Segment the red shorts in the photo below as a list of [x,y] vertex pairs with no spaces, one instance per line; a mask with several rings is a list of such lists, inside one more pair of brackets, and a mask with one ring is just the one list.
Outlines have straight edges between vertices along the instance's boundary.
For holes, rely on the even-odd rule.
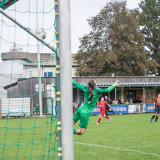
[[100,107],[101,115],[104,115],[105,113],[105,107]]

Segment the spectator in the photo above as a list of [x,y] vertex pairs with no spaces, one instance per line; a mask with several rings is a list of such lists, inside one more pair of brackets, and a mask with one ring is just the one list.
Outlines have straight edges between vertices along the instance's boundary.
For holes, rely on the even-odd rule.
[[140,94],[137,98],[138,103],[141,103],[141,99]]
[[111,99],[106,96],[105,95],[105,100],[108,104],[112,104]]
[[118,101],[115,101],[115,97],[114,100],[113,99],[112,104],[118,104]]
[[81,107],[83,105],[84,101],[82,98],[80,105]]
[[129,104],[132,104],[133,102],[132,98],[129,98]]
[[112,104],[112,102],[110,98],[108,98],[108,104]]
[[73,106],[73,113],[75,113],[75,112],[78,108],[79,105],[76,99],[74,99]]
[[138,98],[137,96],[134,102],[134,103],[138,103]]
[[112,99],[112,104],[115,104],[115,99],[116,98]]
[[106,96],[104,97],[106,102],[108,102],[108,97]]
[[127,100],[126,98],[125,104],[129,104],[128,98]]
[[120,97],[118,103],[119,104],[123,104],[122,100],[121,99]]

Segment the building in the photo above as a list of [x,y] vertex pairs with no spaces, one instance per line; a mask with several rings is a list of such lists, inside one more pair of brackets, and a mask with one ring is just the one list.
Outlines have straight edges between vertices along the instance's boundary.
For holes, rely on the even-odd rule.
[[[4,61],[8,61],[10,60],[19,61],[21,64],[23,60],[23,77],[20,78],[25,78],[38,77],[38,61],[37,54],[35,53],[22,52],[18,51],[15,52],[11,51],[13,52],[2,53],[1,55],[1,59]],[[54,53],[41,53],[41,58],[40,56],[41,62],[40,61],[41,67],[41,77],[54,77],[56,76],[55,72],[56,72],[55,68],[56,64],[56,57]],[[72,54],[72,74],[73,78],[75,76],[75,72],[77,65],[75,62],[74,58],[75,54]]]
[[[72,56],[72,76],[74,80],[82,84],[87,85],[87,82],[91,79],[96,79],[98,87],[102,88],[107,87],[111,85],[118,79],[121,81],[120,86],[116,88],[110,93],[109,92],[108,97],[112,99],[117,99],[121,98],[124,103],[128,98],[132,98],[133,101],[135,101],[136,97],[140,97],[143,103],[152,103],[157,95],[160,91],[160,77],[149,76],[143,77],[145,76],[139,77],[133,76],[127,77],[76,77],[75,74],[76,68],[78,67],[74,59],[74,53]],[[34,106],[38,105],[38,78],[38,72],[37,55],[36,53],[14,52],[10,52],[6,53],[2,53],[2,60],[7,61],[12,60],[19,61],[23,67],[21,69],[22,77],[15,82],[11,82],[3,86],[7,92],[8,98],[20,96],[24,96],[33,97],[34,101]],[[56,61],[55,54],[43,53],[41,55],[41,69],[42,87],[43,103],[52,103],[50,102],[43,102],[48,100],[53,102],[53,105],[55,105],[55,96],[54,92],[56,89],[55,77],[56,77],[55,71]],[[83,97],[83,93],[74,87],[73,92],[73,97],[77,99],[79,103]],[[102,94],[103,96],[107,94]]]
[[[157,96],[158,93],[160,93],[160,77],[146,76],[122,76],[120,77],[75,77],[74,79],[75,81],[85,85],[87,85],[87,82],[92,79],[96,80],[98,87],[102,88],[106,88],[111,85],[117,80],[120,80],[120,85],[117,87],[111,92],[107,94],[107,93],[102,94],[102,96],[105,96],[106,95],[113,100],[114,98],[118,100],[120,97],[123,103],[124,102],[128,99],[132,97],[133,103],[136,99],[136,97],[140,97],[143,103],[153,103],[153,102]],[[76,97],[80,97],[81,98],[77,100],[80,101],[83,97],[83,96],[82,92],[75,88],[73,91],[74,95],[72,96]]]
[[[26,97],[31,97],[29,98],[33,99],[33,109],[38,108],[39,104],[39,95],[38,78],[20,78],[22,79],[18,79],[17,82],[10,84],[4,87],[7,91],[8,98],[13,98]],[[41,84],[42,100],[43,103],[42,104],[44,114],[46,112],[47,114],[49,109],[50,114],[52,112],[52,108],[54,108],[56,104],[55,97],[55,93],[56,87],[55,78],[49,78],[51,77],[44,78],[44,76],[41,80]]]
[[[8,63],[12,67],[8,68],[8,72],[11,72],[8,76],[8,81],[4,80],[5,81],[1,81],[1,88],[4,89],[0,92],[3,94],[7,95],[0,98],[4,98],[9,97],[7,98],[25,97],[29,97],[33,98],[33,105],[34,107],[38,106],[38,76],[38,65],[37,54],[35,53],[29,53],[16,50],[17,51],[13,51],[1,54],[1,58],[3,61],[0,65],[4,63]],[[42,88],[41,86],[42,90],[43,107],[47,105],[53,106],[57,105],[55,103],[55,89],[56,65],[56,61],[55,54],[53,53],[42,53],[41,56],[41,68]],[[13,63],[17,65],[16,70],[16,72],[14,72],[13,73],[12,64]],[[18,72],[22,74],[17,76],[17,77],[18,78],[13,81],[13,74],[15,78],[16,76],[15,73],[17,74]],[[78,66],[75,64],[71,65],[74,66],[72,72],[74,76],[75,70],[75,68]],[[7,73],[4,69],[4,64],[1,71],[4,71],[2,76],[3,76]],[[74,61],[74,54],[73,57],[73,63]]]
[[4,88],[4,86],[17,82],[18,79],[23,77],[23,64],[22,66],[23,61],[18,61],[8,60],[6,61],[2,61],[2,63],[0,63],[0,99],[5,98],[7,98],[7,92]]

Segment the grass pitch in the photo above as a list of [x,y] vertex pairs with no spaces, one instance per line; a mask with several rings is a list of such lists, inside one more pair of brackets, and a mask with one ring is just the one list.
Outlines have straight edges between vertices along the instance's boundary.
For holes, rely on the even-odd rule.
[[[84,134],[85,135],[79,136],[75,135],[74,138],[75,160],[143,160],[160,159],[160,121],[156,123],[154,120],[151,124],[149,121],[153,114],[129,114],[125,115],[115,115],[111,116],[112,118],[112,122],[107,119],[103,118],[99,125],[96,124],[98,120],[98,116],[91,117],[90,122],[88,128]],[[77,127],[79,126],[74,126]]]
[[[0,122],[0,159],[7,160],[28,160],[35,159],[33,160],[52,159],[57,159],[57,153],[53,151],[57,150],[57,143],[55,140],[55,134],[54,134],[51,139],[50,133],[53,133],[55,130],[55,125],[51,125],[51,117],[48,117],[44,118],[17,118],[1,119]],[[55,123],[53,124],[56,124],[56,120]]]
[[[88,127],[86,131],[83,136],[74,135],[74,159],[77,160],[145,160],[160,159],[160,120],[156,123],[153,121],[152,123],[148,122],[153,114],[127,114],[125,115],[111,115],[112,121],[107,120],[109,119],[102,118],[101,123],[98,125],[96,124],[98,120],[98,116],[92,116],[89,123]],[[50,158],[44,157],[41,155],[48,155],[48,151],[49,145],[50,149],[54,148],[57,149],[54,135],[50,145],[47,139],[49,138],[49,134],[51,130],[54,132],[55,126],[52,128],[50,128],[50,118],[39,119],[35,119],[31,118],[22,119],[16,118],[17,119],[0,119],[0,144],[4,144],[5,135],[6,137],[5,143],[11,147],[5,146],[5,153],[4,150],[4,146],[0,145],[0,159],[2,159],[2,155],[4,155],[4,160],[12,160],[19,159],[17,160],[38,159],[57,159],[57,154],[53,149],[50,153]],[[7,135],[5,132],[5,128],[6,124],[10,129],[7,130]],[[37,145],[28,144],[33,140]],[[79,128],[79,122],[73,127],[75,128]],[[34,126],[36,123],[37,129],[31,128],[29,126]],[[20,130],[19,125],[23,128],[28,128],[25,130]],[[23,146],[18,146],[16,145],[18,141]],[[33,150],[32,155],[30,157],[32,148]],[[46,139],[42,140],[44,136]]]

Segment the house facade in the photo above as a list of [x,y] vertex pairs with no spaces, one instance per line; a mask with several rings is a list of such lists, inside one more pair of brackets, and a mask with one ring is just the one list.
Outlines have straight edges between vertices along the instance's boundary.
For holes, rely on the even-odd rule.
[[0,99],[5,98],[7,98],[7,92],[4,88],[4,86],[11,84],[15,82],[20,78],[22,78],[23,74],[23,66],[20,61],[16,62],[18,61],[6,60],[8,61],[2,61],[0,64]]
[[[74,77],[75,81],[85,85],[87,85],[87,82],[92,79],[96,80],[98,87],[102,88],[106,88],[113,84],[116,80],[120,80],[120,85],[113,90],[109,93],[105,93],[100,96],[104,96],[106,95],[112,100],[121,98],[121,101],[124,102],[128,99],[131,98],[133,101],[133,103],[136,99],[136,97],[140,97],[142,102],[145,103],[153,103],[155,99],[160,92],[160,77],[146,76],[122,76],[118,77],[119,76],[115,77]],[[75,88],[74,87],[73,93],[74,93],[73,97],[78,97],[77,101],[78,99],[79,103],[83,97],[83,96],[82,92]]]
[[[75,62],[74,55],[72,55],[72,76],[75,81],[85,85],[87,85],[87,82],[91,79],[96,79],[98,87],[105,88],[111,85],[118,79],[120,80],[120,86],[115,88],[112,92],[102,94],[101,97],[106,95],[113,100],[121,98],[124,103],[128,98],[132,98],[133,101],[135,101],[136,97],[140,97],[143,103],[153,103],[154,100],[158,93],[160,93],[160,77],[148,76],[137,77],[135,76],[111,77],[76,77],[75,72],[78,66]],[[14,52],[14,58],[12,51],[7,53],[2,53],[2,60],[5,61],[13,59],[15,60],[19,60],[23,61],[22,77],[15,82],[11,82],[4,86],[4,87],[7,92],[7,96],[8,98],[20,96],[24,96],[33,97],[34,101],[34,107],[38,105],[38,77],[38,62],[36,53]],[[41,56],[41,70],[42,88],[41,86],[42,92],[42,97],[45,101],[50,98],[55,106],[55,99],[56,99],[54,91],[56,90],[56,85],[55,81],[56,73],[56,59],[54,54],[42,53]],[[80,103],[81,99],[83,99],[83,93],[77,89],[73,87],[73,97]]]
[[[109,93],[104,93],[100,95],[103,96],[107,95],[111,100],[116,99],[117,101],[120,97],[123,103],[124,102],[128,99],[132,97],[133,103],[139,95],[140,99],[141,97],[142,103],[153,103],[155,99],[160,91],[160,77],[73,77],[74,80],[84,85],[87,85],[88,81],[92,79],[96,80],[97,84],[98,87],[102,88],[106,88],[113,84],[118,78],[121,81],[119,86],[117,87]],[[38,78],[23,78],[21,79],[20,79],[16,82],[4,87],[7,91],[8,98],[23,97],[28,97],[33,98],[33,105],[34,107],[38,106],[39,101],[38,100]],[[40,80],[42,81],[42,85],[41,87],[43,103],[43,104],[45,108],[46,103],[49,105],[51,100],[52,102],[52,106],[56,106],[56,93],[55,95],[56,87],[56,82],[54,77],[44,77]],[[77,100],[80,104],[80,101],[84,98],[83,96],[83,92],[76,88],[73,88],[73,98]],[[50,99],[49,102],[48,102],[44,102],[47,100]]]
[[[4,61],[15,60],[13,61],[23,61],[23,73],[23,77],[20,78],[27,78],[38,77],[38,61],[37,54],[35,53],[31,53],[16,51],[18,52],[12,52],[2,53],[1,55],[1,59]],[[41,77],[55,77],[56,75],[56,58],[54,53],[41,53],[41,55],[40,59],[41,59],[40,63]],[[75,76],[76,68],[78,67],[76,63],[75,62],[75,58],[74,60],[75,54],[72,54],[72,74],[73,78]]]

